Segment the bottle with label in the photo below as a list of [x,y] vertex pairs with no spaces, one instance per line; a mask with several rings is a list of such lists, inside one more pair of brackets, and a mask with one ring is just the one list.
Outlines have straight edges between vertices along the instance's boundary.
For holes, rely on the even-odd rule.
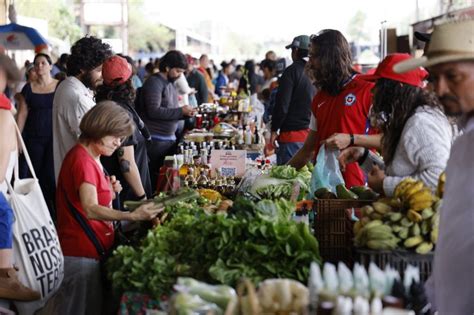
[[199,188],[208,188],[209,182],[208,175],[208,170],[204,169],[202,169],[201,168],[200,173],[197,179],[197,184]]
[[261,142],[261,138],[259,134],[258,126],[256,124],[255,126],[254,141],[255,144],[260,144]]
[[189,159],[188,150],[183,150],[183,163],[179,169],[179,174],[180,178],[184,180],[187,174],[188,176],[189,164]]
[[245,145],[251,145],[252,143],[252,133],[249,127],[250,126],[246,126],[244,142],[245,142]]

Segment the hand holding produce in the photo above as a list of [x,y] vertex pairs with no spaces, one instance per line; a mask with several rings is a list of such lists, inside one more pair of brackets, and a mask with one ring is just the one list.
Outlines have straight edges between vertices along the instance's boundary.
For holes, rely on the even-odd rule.
[[148,202],[150,203],[143,204],[136,209],[136,210],[131,213],[134,220],[139,221],[151,220],[153,219],[160,213],[164,210],[164,207],[160,205],[156,204],[152,202]]

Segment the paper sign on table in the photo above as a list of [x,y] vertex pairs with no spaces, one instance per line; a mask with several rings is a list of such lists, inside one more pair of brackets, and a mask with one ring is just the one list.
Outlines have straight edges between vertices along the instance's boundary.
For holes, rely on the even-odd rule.
[[211,155],[212,175],[215,176],[216,174],[216,169],[221,172],[222,176],[226,176],[243,177],[245,173],[246,167],[246,157],[247,155],[246,150],[212,150]]

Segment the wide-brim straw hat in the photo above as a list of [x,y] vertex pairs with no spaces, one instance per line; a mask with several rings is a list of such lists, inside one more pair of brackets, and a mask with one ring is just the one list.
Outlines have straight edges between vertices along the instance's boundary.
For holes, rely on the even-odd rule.
[[398,73],[403,73],[414,69],[418,67],[430,67],[439,64],[458,61],[469,60],[474,60],[474,19],[463,20],[448,22],[435,27],[431,37],[430,45],[426,54],[420,58],[412,59],[401,62],[394,66],[394,71]]

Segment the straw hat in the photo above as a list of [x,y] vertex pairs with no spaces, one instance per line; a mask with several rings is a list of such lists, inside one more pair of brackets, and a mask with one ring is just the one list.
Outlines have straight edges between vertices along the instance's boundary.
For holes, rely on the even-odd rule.
[[394,66],[394,71],[398,73],[403,73],[421,66],[422,67],[428,67],[439,64],[449,62],[467,60],[474,60],[474,19],[467,19],[458,21],[450,22],[436,26],[435,27],[431,37],[430,44],[427,53],[423,57],[404,61],[399,63]]

